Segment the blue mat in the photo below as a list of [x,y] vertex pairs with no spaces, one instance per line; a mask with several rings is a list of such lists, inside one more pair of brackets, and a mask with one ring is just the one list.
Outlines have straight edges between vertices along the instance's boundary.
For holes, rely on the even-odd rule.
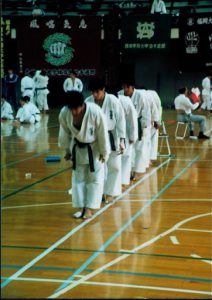
[[61,161],[61,157],[59,156],[48,156],[45,158],[46,162],[57,162]]

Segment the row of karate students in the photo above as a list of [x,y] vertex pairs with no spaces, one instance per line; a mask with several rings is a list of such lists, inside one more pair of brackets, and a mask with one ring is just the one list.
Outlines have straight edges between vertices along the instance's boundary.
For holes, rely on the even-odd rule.
[[123,80],[122,85],[122,90],[118,92],[117,97],[106,92],[104,80],[100,78],[93,78],[89,83],[88,88],[92,95],[84,99],[82,93],[75,91],[69,92],[65,94],[65,105],[62,109],[59,115],[60,128],[58,142],[59,147],[65,150],[65,160],[71,160],[72,168],[72,200],[73,206],[78,210],[72,215],[76,218],[91,218],[96,209],[100,208],[102,201],[109,203],[122,193],[122,185],[129,185],[131,180],[136,180],[139,175],[146,172],[146,170],[150,165],[150,160],[157,160],[158,140],[158,128],[160,127],[162,111],[161,102],[157,92],[152,90],[136,89],[134,80],[130,79]]
[[[36,105],[31,101],[29,96],[22,96],[20,100],[20,107],[18,110],[16,114],[15,120],[16,122],[33,124],[36,122],[40,122],[41,116],[40,117],[40,112]],[[9,102],[7,102],[4,95],[2,95],[1,100],[1,119],[4,120],[14,120],[13,108]]]
[[25,75],[21,80],[21,89],[22,97],[27,96],[29,97],[31,102],[35,104],[41,112],[47,112],[49,109],[47,96],[49,93],[48,86],[49,78],[46,74],[46,70],[37,70],[35,73],[32,71]]

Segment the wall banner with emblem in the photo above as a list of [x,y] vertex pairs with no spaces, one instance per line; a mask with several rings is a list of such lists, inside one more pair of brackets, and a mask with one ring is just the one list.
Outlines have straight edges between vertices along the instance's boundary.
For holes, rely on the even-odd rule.
[[170,47],[171,18],[171,15],[149,15],[145,16],[141,15],[131,16],[123,17],[121,23],[121,37],[122,51],[131,52],[142,52],[147,51],[149,52],[168,51]]
[[196,15],[182,16],[180,19],[180,39],[182,47],[182,54],[185,59],[185,63],[191,64],[193,60],[193,62],[197,64],[201,64],[205,67],[212,67],[212,18],[211,14],[194,14]]
[[70,70],[75,70],[79,77],[89,77],[98,74],[100,67],[100,17],[68,17],[41,17],[35,18],[31,17],[11,18],[11,27],[16,28],[17,36],[17,44],[18,58],[22,66],[19,66],[19,69],[23,69],[24,72],[36,69],[46,69],[48,76],[67,76],[70,72]]

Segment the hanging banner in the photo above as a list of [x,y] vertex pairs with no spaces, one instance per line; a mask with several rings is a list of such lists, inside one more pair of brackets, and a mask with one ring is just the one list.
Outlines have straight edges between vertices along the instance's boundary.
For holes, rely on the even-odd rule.
[[185,59],[185,62],[191,64],[192,62],[196,64],[200,64],[204,67],[212,67],[212,19],[211,14],[204,14],[200,15],[196,13],[195,15],[185,16],[180,18],[180,37],[182,53]]
[[71,70],[75,70],[79,77],[87,77],[94,76],[99,72],[100,64],[100,17],[40,17],[36,18],[30,17],[12,18],[11,20],[13,28],[16,28],[17,34],[17,45],[18,57],[20,64],[19,69],[25,72],[33,70],[46,69],[48,76],[68,76]]
[[169,50],[170,44],[171,20],[171,15],[149,15],[145,16],[139,15],[141,16],[135,15],[137,16],[127,16],[122,18],[121,27],[121,34],[122,50],[129,52],[145,52],[143,51],[154,52],[162,51],[164,52]]

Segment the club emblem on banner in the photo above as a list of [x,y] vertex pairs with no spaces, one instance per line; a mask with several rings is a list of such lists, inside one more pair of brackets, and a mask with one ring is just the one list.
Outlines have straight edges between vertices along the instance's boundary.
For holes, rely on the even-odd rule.
[[50,35],[44,40],[43,47],[47,52],[45,56],[45,60],[52,65],[57,66],[65,65],[71,61],[74,55],[73,54],[74,50],[71,46],[71,39],[68,35],[61,33],[55,33],[51,35]]
[[188,32],[185,36],[186,52],[186,53],[190,54],[194,54],[198,53],[198,47],[197,47],[199,43],[200,39],[199,35],[198,33],[193,31],[194,32]]

